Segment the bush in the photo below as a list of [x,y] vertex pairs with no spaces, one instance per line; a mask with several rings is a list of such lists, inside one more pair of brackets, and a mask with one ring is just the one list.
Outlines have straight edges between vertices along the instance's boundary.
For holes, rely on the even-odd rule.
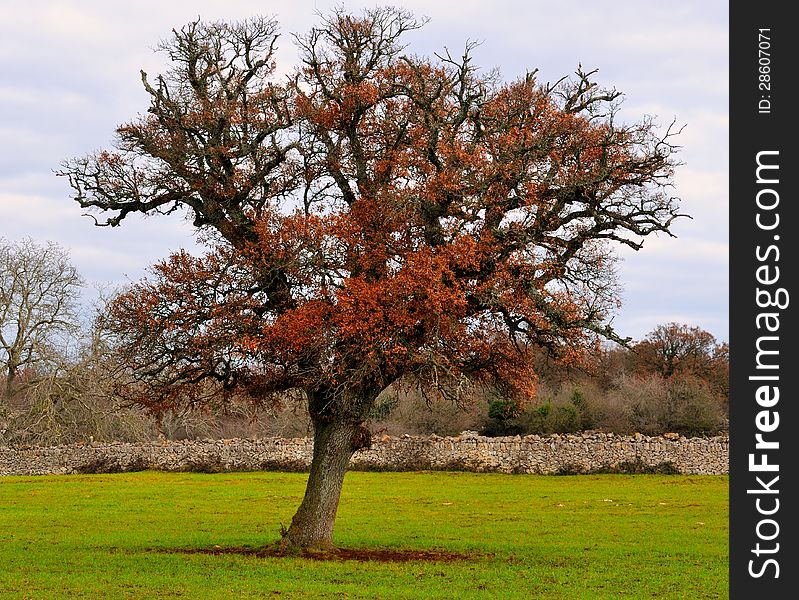
[[381,394],[370,411],[370,419],[377,422],[387,420],[391,414],[397,407],[399,403],[399,397],[395,394]]
[[487,413],[488,419],[483,427],[481,431],[482,435],[491,437],[512,436],[524,433],[524,429],[518,418],[522,412],[515,401],[507,399],[494,400],[489,403]]
[[444,436],[456,435],[466,430],[481,430],[487,422],[487,403],[475,396],[463,400],[462,406],[458,407],[450,400],[433,396],[425,398],[416,390],[388,388],[378,399],[376,413],[383,418],[373,419],[372,430],[394,436],[406,433],[413,435],[428,435],[433,433]]
[[622,375],[609,391],[600,411],[603,417],[600,423],[601,427],[617,433],[630,433],[639,432],[644,434],[655,435],[667,431],[668,415],[668,402],[667,383],[660,375],[637,376]]
[[712,393],[708,384],[698,379],[690,377],[672,378],[668,391],[670,412],[668,426],[670,430],[686,435],[699,435],[711,433],[716,433],[724,427],[724,407]]
[[516,419],[507,419],[503,420],[495,419],[491,419],[486,421],[483,427],[479,430],[481,435],[489,437],[500,437],[522,435],[527,433],[523,425]]
[[637,432],[649,435],[657,435],[667,432],[676,432],[687,436],[718,433],[724,429],[724,408],[720,399],[713,394],[707,384],[700,380],[688,376],[674,377],[666,379],[659,375],[623,375],[617,379],[607,394],[598,396],[591,403],[595,426],[603,430],[626,434]]
[[589,428],[592,424],[590,404],[582,387],[572,384],[566,384],[555,390],[542,389],[540,395],[542,400],[523,411],[516,421],[522,433],[542,435],[556,433],[572,433]]
[[505,399],[490,401],[488,409],[488,417],[495,420],[504,421],[518,417],[520,411],[516,401]]

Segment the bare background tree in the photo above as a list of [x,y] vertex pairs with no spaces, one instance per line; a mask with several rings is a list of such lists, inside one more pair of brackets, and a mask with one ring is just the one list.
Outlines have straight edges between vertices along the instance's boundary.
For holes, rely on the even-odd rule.
[[67,250],[52,242],[41,244],[27,238],[17,242],[0,241],[0,360],[5,374],[4,397],[8,401],[20,388],[19,376],[23,370],[28,373],[23,385],[30,385],[36,380],[35,373],[53,359],[53,350],[67,343],[74,335],[78,326],[78,300],[83,281],[70,261]]

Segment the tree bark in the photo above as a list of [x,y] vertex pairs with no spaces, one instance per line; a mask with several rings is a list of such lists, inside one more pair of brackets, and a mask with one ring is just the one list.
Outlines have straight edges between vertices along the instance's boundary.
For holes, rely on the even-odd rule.
[[314,425],[314,444],[313,457],[304,498],[281,542],[281,548],[288,551],[303,549],[325,550],[331,548],[334,524],[345,473],[351,457],[357,449],[369,446],[370,438],[369,432],[361,423],[335,420],[329,421],[315,420]]
[[16,375],[17,375],[17,371],[13,361],[13,357],[9,355],[9,363],[7,369],[6,379],[4,389],[3,396],[6,401],[9,401],[14,395]]

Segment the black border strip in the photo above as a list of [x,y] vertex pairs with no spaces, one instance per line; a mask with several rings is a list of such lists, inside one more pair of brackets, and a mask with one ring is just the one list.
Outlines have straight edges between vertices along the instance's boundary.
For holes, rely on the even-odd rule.
[[795,101],[788,96],[795,87],[798,31],[787,12],[792,3],[743,1],[730,4],[730,331],[731,367],[730,418],[730,598],[743,600],[796,598],[799,563],[797,520],[797,441],[799,437],[796,390],[799,365],[793,357],[798,338],[794,304],[799,303],[796,270],[799,220],[796,189],[797,170],[796,143],[788,138],[797,129]]

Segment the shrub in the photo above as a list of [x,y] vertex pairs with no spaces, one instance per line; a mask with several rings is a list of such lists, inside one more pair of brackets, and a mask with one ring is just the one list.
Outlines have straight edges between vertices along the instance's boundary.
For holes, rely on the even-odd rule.
[[686,435],[698,435],[718,432],[724,425],[724,408],[712,392],[708,384],[696,378],[687,376],[679,378],[671,378],[668,391],[670,411],[668,425],[669,430]]
[[480,430],[480,434],[489,437],[499,437],[521,435],[527,433],[523,425],[516,419],[507,419],[503,420],[497,419],[489,419]]
[[717,433],[725,428],[724,407],[721,400],[711,392],[708,384],[690,376],[677,376],[666,379],[659,375],[624,375],[618,378],[607,394],[595,397],[591,404],[594,426],[614,433],[631,433],[638,432],[649,435],[658,435],[670,430],[687,436],[693,435]]
[[490,402],[488,409],[488,418],[504,421],[518,417],[520,411],[516,401],[505,399],[499,399]]
[[433,396],[425,398],[415,390],[389,388],[378,400],[378,406],[391,407],[389,411],[380,410],[381,418],[373,420],[372,430],[391,435],[400,435],[406,433],[413,435],[428,435],[433,433],[445,436],[458,434],[465,430],[481,430],[488,421],[486,403],[476,396],[464,398],[460,410],[453,410],[453,401]]
[[571,384],[566,384],[555,390],[543,388],[540,394],[540,401],[521,412],[514,422],[521,433],[531,434],[570,433],[583,430],[591,426],[593,422],[591,415],[590,404],[582,387]]
[[387,420],[391,414],[397,407],[399,403],[399,399],[396,394],[386,393],[379,396],[374,405],[370,411],[370,419],[377,422]]
[[667,382],[659,375],[638,376],[622,375],[616,381],[599,406],[597,413],[602,415],[599,421],[599,427],[618,433],[631,433],[638,432],[654,435],[667,431],[668,411]]

